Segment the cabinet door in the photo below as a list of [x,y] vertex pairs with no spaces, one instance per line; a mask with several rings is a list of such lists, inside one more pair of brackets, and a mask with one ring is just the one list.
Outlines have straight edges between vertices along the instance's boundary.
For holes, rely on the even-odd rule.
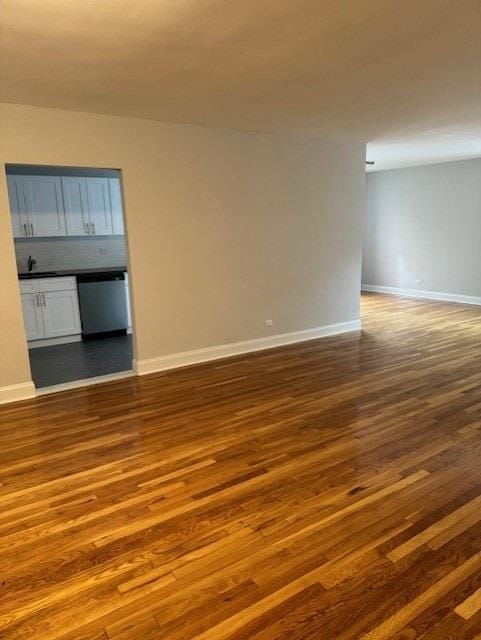
[[10,209],[12,220],[13,234],[15,238],[27,237],[29,234],[27,209],[24,192],[22,176],[16,175],[8,175],[7,180]]
[[86,178],[87,191],[89,215],[92,230],[94,235],[112,235],[112,216],[109,191],[109,185],[108,178]]
[[81,236],[90,235],[90,221],[88,209],[86,182],[86,178],[70,177],[62,177],[61,181],[65,206],[66,228],[68,236]]
[[21,295],[24,323],[27,340],[34,340],[41,339],[45,337],[40,293],[29,293]]
[[120,180],[117,178],[109,178],[109,186],[112,216],[112,233],[115,235],[123,235],[124,233],[123,211]]
[[127,330],[131,330],[132,323],[131,316],[130,295],[128,273],[125,273],[125,291],[126,295],[127,317]]
[[43,314],[45,330],[45,336],[49,338],[67,335],[75,335],[81,332],[77,290],[71,291],[56,291],[41,293],[43,305]]
[[23,184],[29,218],[31,234],[36,237],[66,236],[65,221],[65,213],[64,209],[60,177],[54,176],[23,176]]

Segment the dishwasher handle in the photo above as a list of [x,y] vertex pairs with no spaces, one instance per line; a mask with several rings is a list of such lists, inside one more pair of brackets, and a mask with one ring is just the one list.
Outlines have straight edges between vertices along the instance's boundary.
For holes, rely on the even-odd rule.
[[125,280],[125,276],[124,272],[96,272],[98,273],[86,274],[81,274],[77,275],[77,281],[79,284],[84,283],[102,282],[115,281],[121,281]]

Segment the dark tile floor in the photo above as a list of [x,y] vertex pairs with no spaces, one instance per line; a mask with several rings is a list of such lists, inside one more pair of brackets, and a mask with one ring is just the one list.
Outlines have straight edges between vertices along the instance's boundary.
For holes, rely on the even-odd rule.
[[32,375],[35,386],[39,388],[78,380],[125,371],[132,369],[132,346],[131,335],[127,335],[67,344],[30,349],[29,353]]

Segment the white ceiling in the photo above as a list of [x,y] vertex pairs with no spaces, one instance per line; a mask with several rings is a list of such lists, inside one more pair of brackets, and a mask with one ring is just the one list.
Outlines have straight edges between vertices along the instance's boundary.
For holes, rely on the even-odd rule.
[[375,169],[481,155],[481,0],[3,0],[0,21],[0,97],[1,101],[250,130],[277,131],[369,141],[369,157],[376,161]]

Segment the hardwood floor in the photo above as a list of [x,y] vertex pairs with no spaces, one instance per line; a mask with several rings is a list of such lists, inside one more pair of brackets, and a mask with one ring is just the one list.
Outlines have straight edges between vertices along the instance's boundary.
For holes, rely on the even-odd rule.
[[481,308],[368,294],[363,297],[363,331],[138,379],[128,379],[11,405],[0,409],[0,639],[5,640],[296,640],[481,639]]

